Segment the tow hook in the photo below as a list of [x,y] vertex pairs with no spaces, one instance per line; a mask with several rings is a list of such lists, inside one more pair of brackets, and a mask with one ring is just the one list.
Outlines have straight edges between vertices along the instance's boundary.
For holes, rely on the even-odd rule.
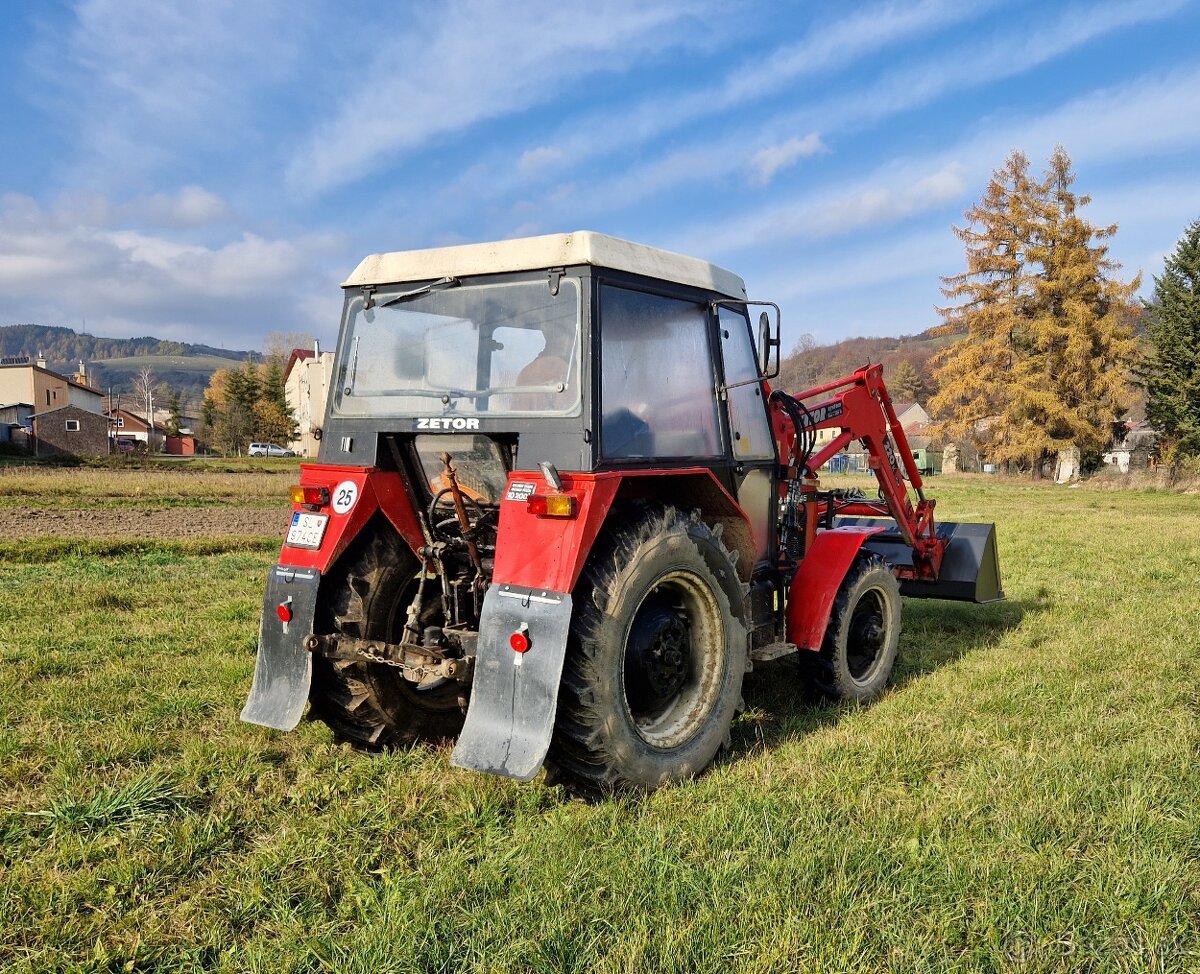
[[469,682],[473,674],[475,657],[469,656],[447,658],[436,655],[421,647],[402,644],[393,644],[333,635],[321,636],[313,634],[304,641],[306,651],[335,659],[363,660],[403,670],[405,678],[413,682],[422,683],[432,679],[443,679]]

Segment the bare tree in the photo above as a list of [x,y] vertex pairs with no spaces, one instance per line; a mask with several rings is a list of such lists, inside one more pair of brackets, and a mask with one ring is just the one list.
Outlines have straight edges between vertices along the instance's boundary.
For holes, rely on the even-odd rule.
[[144,414],[149,425],[148,441],[147,445],[148,449],[153,449],[154,430],[153,405],[154,398],[159,382],[152,368],[145,366],[140,369],[135,378],[133,393],[135,400],[144,410]]

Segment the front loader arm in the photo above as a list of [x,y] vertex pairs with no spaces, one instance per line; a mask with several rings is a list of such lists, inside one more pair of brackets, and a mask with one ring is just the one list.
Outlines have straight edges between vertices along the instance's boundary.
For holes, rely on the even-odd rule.
[[[775,394],[773,398],[785,414],[775,422],[781,457],[786,457],[796,476],[808,477],[853,440],[861,440],[867,452],[869,465],[879,484],[881,501],[843,501],[830,508],[830,514],[876,517],[889,516],[894,520],[905,544],[912,550],[912,566],[896,567],[898,577],[936,582],[945,550],[945,541],[936,535],[933,510],[935,502],[925,497],[921,476],[885,385],[880,363],[863,367],[841,379],[794,394]],[[838,437],[809,455],[798,455],[797,447],[802,435],[824,429],[841,429]],[[915,507],[909,493],[910,484],[917,497]],[[821,396],[827,397],[812,404],[805,402]]]

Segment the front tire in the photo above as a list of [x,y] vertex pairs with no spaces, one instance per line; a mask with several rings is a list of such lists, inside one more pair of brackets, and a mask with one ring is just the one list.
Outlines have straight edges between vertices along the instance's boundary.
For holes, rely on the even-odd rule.
[[880,696],[887,687],[897,655],[901,630],[901,600],[898,581],[882,557],[864,552],[858,555],[843,581],[834,602],[820,653],[814,682],[819,693],[831,701],[869,702]]
[[607,529],[594,550],[575,593],[575,610],[560,693],[555,730],[547,760],[552,778],[581,793],[651,789],[700,774],[729,742],[731,723],[741,704],[741,686],[746,667],[746,631],[742,617],[745,588],[738,578],[733,557],[720,543],[718,535],[695,516],[669,508],[642,513],[635,521]]

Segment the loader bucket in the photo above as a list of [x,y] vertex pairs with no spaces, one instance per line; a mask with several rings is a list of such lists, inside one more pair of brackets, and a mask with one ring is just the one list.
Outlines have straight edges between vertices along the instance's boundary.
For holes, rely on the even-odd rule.
[[[934,582],[901,580],[901,594],[908,597],[952,600],[985,603],[1005,599],[1001,583],[995,525],[991,523],[945,522],[937,525],[937,536],[948,540],[938,580]],[[872,536],[862,547],[876,552],[892,565],[912,565],[912,552],[896,530],[892,530]],[[867,525],[883,523],[878,519],[864,518],[839,518],[838,525]]]

